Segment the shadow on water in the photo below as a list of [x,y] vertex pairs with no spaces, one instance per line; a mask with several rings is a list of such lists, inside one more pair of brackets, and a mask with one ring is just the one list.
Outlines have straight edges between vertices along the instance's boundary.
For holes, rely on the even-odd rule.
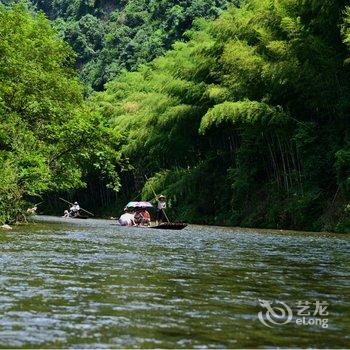
[[[0,347],[47,347],[108,348],[113,347],[142,348],[179,348],[208,347],[212,348],[273,347],[350,347],[349,257],[350,237],[343,235],[301,233],[191,226],[181,231],[167,231],[119,227],[109,220],[79,220],[42,217],[38,223],[16,228],[12,231],[0,232],[1,259],[0,290]],[[282,301],[292,309],[294,317],[288,324],[267,327],[258,320],[258,313],[265,310],[259,305],[259,300]],[[297,301],[313,303],[318,300],[328,304],[328,328],[319,325],[296,325]]]

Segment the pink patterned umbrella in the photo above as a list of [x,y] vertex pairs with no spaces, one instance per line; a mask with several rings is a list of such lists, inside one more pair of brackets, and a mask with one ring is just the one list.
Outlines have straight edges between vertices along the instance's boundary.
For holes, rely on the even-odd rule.
[[141,208],[145,209],[146,208],[151,208],[154,206],[149,202],[144,201],[140,201],[138,202],[129,202],[127,205],[127,207]]

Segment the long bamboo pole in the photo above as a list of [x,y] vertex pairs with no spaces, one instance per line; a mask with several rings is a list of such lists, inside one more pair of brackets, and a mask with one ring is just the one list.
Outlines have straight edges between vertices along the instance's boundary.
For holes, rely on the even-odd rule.
[[[59,198],[59,199],[71,205],[75,205],[74,204],[60,197]],[[90,215],[94,216],[94,214],[82,208],[79,209],[89,214]]]
[[[154,190],[153,186],[150,184],[149,184],[153,193],[155,196],[158,201],[158,197]],[[162,207],[161,210],[162,210],[167,221],[168,222],[170,222],[169,218],[168,218],[164,209]],[[148,179],[146,175],[145,177],[148,182]]]

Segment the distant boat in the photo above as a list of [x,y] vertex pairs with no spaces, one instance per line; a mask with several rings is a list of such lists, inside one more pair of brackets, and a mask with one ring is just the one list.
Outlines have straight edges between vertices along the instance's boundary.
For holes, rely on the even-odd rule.
[[167,222],[165,222],[156,226],[152,226],[149,228],[156,229],[174,230],[181,230],[188,226],[186,223]]
[[69,216],[69,218],[78,219],[88,219],[89,217],[85,215],[79,214],[74,216]]

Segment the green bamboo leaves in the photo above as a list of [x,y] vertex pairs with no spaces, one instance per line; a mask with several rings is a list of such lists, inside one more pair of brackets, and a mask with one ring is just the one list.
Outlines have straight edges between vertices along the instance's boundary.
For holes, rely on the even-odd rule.
[[[247,0],[239,7],[231,7],[214,22],[198,23],[198,30],[189,32],[189,41],[176,43],[171,51],[134,73],[125,73],[107,85],[106,91],[93,98],[109,104],[109,108],[100,111],[116,129],[121,130],[126,138],[122,151],[131,159],[137,173],[146,173],[153,186],[167,194],[180,218],[201,222],[203,214],[209,222],[277,227],[307,228],[316,230],[340,227],[336,223],[342,221],[349,194],[347,183],[346,145],[349,141],[348,113],[350,92],[349,85],[349,72],[343,63],[347,55],[338,24],[342,24],[345,5],[341,0],[335,7],[327,1],[307,3],[294,0]],[[330,215],[329,204],[335,196],[337,205]],[[143,194],[149,194],[147,183]]]
[[205,134],[206,130],[214,126],[218,127],[222,124],[228,127],[231,125],[236,125],[239,127],[246,124],[261,128],[276,125],[282,126],[288,122],[288,116],[280,107],[272,107],[265,103],[255,101],[243,100],[245,101],[233,102],[225,102],[209,109],[202,119],[199,131],[203,134]]

